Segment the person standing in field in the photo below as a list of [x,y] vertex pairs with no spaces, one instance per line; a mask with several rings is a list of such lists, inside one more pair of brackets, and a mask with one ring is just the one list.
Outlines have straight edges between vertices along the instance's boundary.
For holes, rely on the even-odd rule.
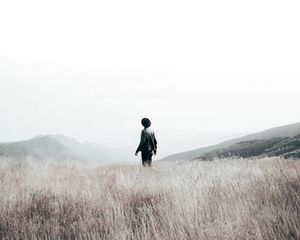
[[141,121],[142,124],[144,128],[141,133],[141,137],[139,145],[135,153],[136,157],[137,156],[139,151],[143,152],[142,153],[141,155],[142,159],[142,165],[145,166],[151,166],[153,153],[155,156],[157,152],[157,140],[156,140],[154,132],[149,128],[151,125],[151,121],[147,118],[143,118]]

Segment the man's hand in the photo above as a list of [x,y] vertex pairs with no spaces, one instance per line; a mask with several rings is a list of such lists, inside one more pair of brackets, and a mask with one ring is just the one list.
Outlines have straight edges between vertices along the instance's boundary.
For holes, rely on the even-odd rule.
[[135,156],[139,155],[138,154],[138,152],[135,152]]
[[155,150],[153,152],[155,156],[157,154],[157,150]]

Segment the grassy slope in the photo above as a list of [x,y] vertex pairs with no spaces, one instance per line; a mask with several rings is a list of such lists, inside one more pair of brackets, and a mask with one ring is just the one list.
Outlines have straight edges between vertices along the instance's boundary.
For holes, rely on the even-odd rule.
[[215,150],[225,148],[230,146],[239,142],[260,139],[268,139],[276,137],[291,137],[300,134],[300,122],[292,124],[291,124],[268,129],[264,131],[237,138],[232,139],[222,142],[218,144],[200,148],[184,152],[173,154],[162,159],[164,160],[188,160],[198,158],[205,154]]
[[257,160],[227,160],[207,162],[196,161],[174,162],[155,162],[152,168],[143,168],[139,166],[108,166],[86,165],[78,163],[55,163],[41,164],[30,162],[15,163],[10,160],[0,159],[0,238],[43,238],[56,239],[60,238],[123,239],[300,239],[300,161],[273,159]]
[[298,135],[294,137],[280,137],[267,139],[255,140],[251,140],[237,143],[225,148],[223,148],[206,153],[202,155],[199,159],[206,160],[210,160],[216,158],[241,157],[245,158],[258,156],[261,157],[271,157],[278,156],[284,158],[300,158],[300,135]]

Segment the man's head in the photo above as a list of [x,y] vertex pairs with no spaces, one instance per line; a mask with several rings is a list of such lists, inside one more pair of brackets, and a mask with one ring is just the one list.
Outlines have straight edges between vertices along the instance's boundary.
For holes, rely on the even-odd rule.
[[143,118],[141,121],[142,125],[146,128],[150,127],[151,125],[151,121],[147,118]]

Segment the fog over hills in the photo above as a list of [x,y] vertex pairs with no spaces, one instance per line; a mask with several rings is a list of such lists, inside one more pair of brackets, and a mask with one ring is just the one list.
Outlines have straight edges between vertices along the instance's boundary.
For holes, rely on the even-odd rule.
[[[272,147],[276,148],[280,148],[281,144],[280,143],[282,140],[285,145],[286,141],[293,140],[293,144],[290,146],[293,152],[298,145],[295,146],[294,143],[298,141],[296,136],[300,134],[300,122],[291,124],[268,129],[264,131],[225,141],[218,144],[206,147],[200,148],[167,156],[162,160],[185,160],[192,159],[211,158],[216,155],[218,150],[221,154],[219,155],[217,154],[218,157],[227,157],[232,153],[234,149],[241,149],[240,144],[237,146],[234,145],[243,142],[244,146],[242,149],[249,148],[249,144],[254,148],[254,152],[257,148],[261,148],[261,144],[265,144],[268,143],[264,149],[265,150]],[[260,141],[255,141],[256,145],[253,145],[253,140],[262,140]],[[288,156],[288,152],[283,153]],[[273,139],[277,137],[277,141]],[[273,153],[276,151],[273,149]],[[262,154],[265,152],[261,152]]]
[[79,142],[74,138],[61,135],[40,135],[30,139],[22,141],[6,143],[0,143],[0,156],[12,157],[17,158],[31,157],[35,159],[46,159],[69,160],[81,160],[94,161],[104,163],[109,163],[123,161],[129,161],[133,159],[132,153],[130,149],[124,148],[110,148],[98,143],[86,142]]

